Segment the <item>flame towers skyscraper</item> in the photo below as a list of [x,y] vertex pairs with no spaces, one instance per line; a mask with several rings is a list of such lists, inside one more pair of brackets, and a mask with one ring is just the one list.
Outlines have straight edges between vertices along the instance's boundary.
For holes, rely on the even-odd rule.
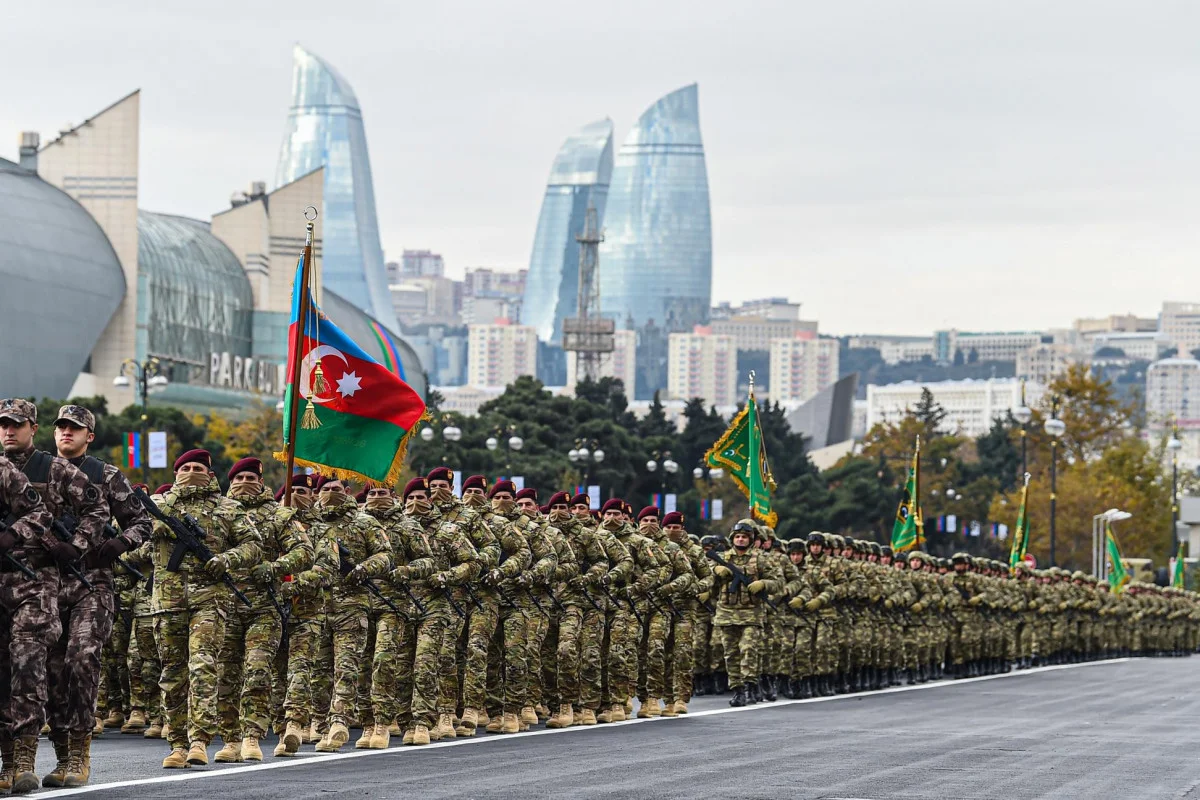
[[371,171],[361,109],[350,83],[326,62],[297,44],[294,49],[292,100],[275,179],[275,187],[284,186],[318,168],[324,166],[324,186],[322,274],[323,284],[391,329],[399,330],[389,293],[379,233]]

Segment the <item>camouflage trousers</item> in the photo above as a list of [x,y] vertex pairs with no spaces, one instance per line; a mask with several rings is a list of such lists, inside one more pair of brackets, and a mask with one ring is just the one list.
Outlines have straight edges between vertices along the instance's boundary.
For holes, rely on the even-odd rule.
[[[584,607],[574,604],[566,604],[564,612],[559,615],[544,644],[544,650],[553,645],[555,651],[543,653],[543,678],[546,700],[552,711],[556,711],[558,705],[570,704],[578,708],[582,708],[580,699],[584,613]],[[553,669],[547,669],[547,663],[552,664]]]
[[[412,671],[409,664],[401,661],[401,652],[408,652],[407,642],[413,633],[413,626],[394,612],[386,611],[379,615],[376,625],[376,634],[371,676],[371,694],[372,718],[375,725],[389,725],[394,721],[399,721],[401,725],[407,727],[411,722]],[[401,705],[405,708],[402,714]]]
[[717,628],[721,638],[725,655],[726,669],[730,687],[741,686],[758,680],[763,644],[763,632],[761,627],[753,625],[726,625]]
[[496,633],[500,617],[499,600],[482,593],[480,597],[483,608],[471,610],[466,626],[466,640],[463,664],[462,690],[464,707],[482,710],[487,706],[488,658],[489,645]]
[[274,657],[279,648],[282,635],[281,620],[271,605],[249,608],[238,602],[227,616],[222,644],[219,652],[220,674],[218,685],[219,732],[226,743],[240,742],[243,737],[264,738],[272,727],[271,698],[272,674]]
[[[466,620],[455,613],[452,609],[448,609],[444,619],[443,641],[438,654],[438,669],[439,685],[436,706],[438,714],[456,714],[458,706],[460,690],[459,665],[459,643],[465,626]],[[460,607],[466,612],[467,605],[459,603]]]
[[[550,621],[546,615],[538,613],[532,616],[527,626],[527,639],[525,644],[526,662],[527,666],[526,675],[526,705],[535,706],[542,704],[542,646],[548,633]],[[547,604],[543,601],[543,607]]]
[[661,698],[666,694],[666,647],[672,626],[672,614],[666,609],[652,609],[646,604],[639,604],[639,610],[645,621],[638,650],[639,662],[637,696],[643,703],[648,697]]
[[133,645],[130,650],[129,666],[131,694],[131,704],[137,708],[143,708],[150,720],[161,720],[163,712],[161,690],[159,683],[161,675],[161,665],[155,635],[154,617],[147,615],[134,617]]
[[367,632],[363,652],[363,668],[359,671],[356,689],[356,697],[350,713],[351,727],[355,727],[359,724],[364,724],[372,718],[371,681],[373,659],[376,646],[376,634],[378,617],[384,612],[373,605],[368,612]]
[[[560,688],[565,702],[570,701],[578,707],[597,711],[600,707],[604,676],[603,661],[606,613],[589,605],[582,610],[579,631],[578,660],[579,668],[574,690],[570,688],[571,676],[567,677],[565,684],[560,671]],[[560,645],[563,636],[560,631]]]
[[56,568],[48,567],[36,571],[37,578],[32,581],[19,572],[0,572],[0,739],[11,739],[24,736],[37,736],[43,724],[48,693],[47,660],[48,649],[60,638],[61,626],[58,610],[59,574]]
[[133,637],[133,620],[130,612],[122,607],[122,613],[115,613],[111,633],[102,650],[101,659],[101,679],[97,696],[97,714],[103,716],[104,712],[112,710],[126,712],[134,708],[144,709],[143,705],[134,698],[134,683],[141,683],[141,676],[134,677],[131,666],[136,648],[136,642]]
[[186,748],[191,741],[210,742],[217,733],[218,720],[217,695],[219,677],[217,660],[224,634],[226,609],[222,601],[216,600],[187,610],[161,613],[155,617],[155,635],[162,667],[160,681],[165,721],[171,727],[168,741],[172,748]]
[[696,674],[701,675],[711,674],[715,670],[715,666],[712,662],[711,655],[712,618],[710,613],[699,614],[693,626],[693,660]]
[[61,634],[47,654],[47,673],[50,681],[48,715],[52,732],[85,735],[93,729],[101,669],[101,651],[112,630],[114,602],[111,586],[98,582],[91,591],[74,577],[62,579],[58,602]]
[[297,605],[292,612],[289,623],[290,630],[286,672],[287,687],[283,702],[284,716],[287,722],[293,722],[306,728],[313,718],[313,709],[317,707],[314,692],[315,675],[317,667],[317,653],[324,626],[324,612],[316,609],[301,610]]
[[545,634],[541,641],[538,660],[540,669],[540,673],[536,682],[540,688],[537,694],[539,700],[556,711],[560,702],[559,693],[557,667],[557,651],[559,639],[559,629],[563,616],[562,612],[555,611],[547,622]]
[[411,633],[407,632],[398,645],[398,659],[401,669],[409,671],[412,677],[412,690],[409,696],[398,696],[399,716],[406,719],[411,717],[413,723],[433,727],[437,723],[440,685],[438,670],[452,612],[444,599],[431,598],[425,601],[426,613],[415,615]]
[[838,632],[841,628],[840,619],[836,614],[823,615],[818,619],[814,635],[812,657],[814,675],[821,676],[829,676],[838,672],[840,667]]
[[518,713],[526,705],[528,677],[528,662],[526,650],[532,618],[538,614],[530,603],[519,601],[520,607],[509,607],[500,609],[499,620],[488,650],[487,695],[487,711],[491,717],[503,713]]
[[763,626],[763,639],[761,655],[761,662],[758,670],[760,674],[773,674],[775,665],[779,658],[783,636],[781,622],[778,613],[768,608],[765,615]]
[[601,704],[622,703],[633,696],[638,675],[638,650],[641,631],[641,627],[630,610],[623,608],[608,612],[608,636],[609,644],[607,670],[608,676],[607,683],[609,694],[601,698]]
[[328,730],[328,712],[332,699],[334,664],[334,652],[332,631],[329,621],[329,613],[327,609],[321,613],[321,625],[315,644],[311,687],[312,695],[312,711],[313,719],[322,733]]
[[957,620],[957,624],[951,640],[949,657],[955,665],[960,665],[967,661],[975,660],[981,658],[982,644],[982,635],[977,616],[973,615],[962,615]]
[[347,725],[357,708],[359,679],[364,666],[368,626],[368,610],[350,605],[341,608],[333,607],[328,612],[327,625],[331,639],[333,662],[332,691],[326,720],[329,725],[338,724]]
[[689,702],[692,696],[694,663],[693,658],[693,647],[695,620],[696,614],[693,608],[681,608],[682,617],[675,619],[670,635],[667,640],[664,660],[666,672],[664,683],[665,687],[663,698],[668,701]]
[[797,623],[794,627],[794,638],[792,648],[792,658],[788,669],[785,674],[794,679],[802,679],[818,674],[815,668],[814,654],[818,623],[817,617],[804,616],[797,619]]

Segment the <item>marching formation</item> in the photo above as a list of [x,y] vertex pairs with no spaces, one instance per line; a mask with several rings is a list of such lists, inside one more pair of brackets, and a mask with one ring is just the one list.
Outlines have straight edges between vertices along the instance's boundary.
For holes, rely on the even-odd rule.
[[[541,502],[536,490],[474,475],[463,480],[461,498],[446,467],[410,481],[399,491],[299,473],[277,494],[264,484],[261,460],[244,458],[229,471],[224,493],[206,450],[189,451],[174,462],[175,480],[151,494],[86,453],[96,422],[85,408],[64,405],[54,423],[58,456],[33,449],[38,410],[25,400],[0,401],[0,501],[5,519],[0,527],[0,710],[0,792],[25,793],[42,786],[82,786],[89,781],[91,738],[109,728],[167,741],[164,769],[209,764],[210,746],[221,739],[215,762],[262,761],[261,740],[278,733],[274,757],[293,757],[308,743],[318,752],[426,744],[440,739],[622,721],[635,711],[639,717],[686,715],[693,694],[731,693],[732,706],[857,691],[1117,655],[1186,655],[1200,646],[1200,603],[1195,593],[1135,584],[1119,594],[1081,572],[1020,570],[962,553],[948,560],[822,532],[784,542],[758,521],[740,520],[726,537],[692,537],[681,514],[611,499],[594,512],[587,496],[556,492]],[[42,779],[34,773],[39,731],[44,729],[56,752],[58,766]]]

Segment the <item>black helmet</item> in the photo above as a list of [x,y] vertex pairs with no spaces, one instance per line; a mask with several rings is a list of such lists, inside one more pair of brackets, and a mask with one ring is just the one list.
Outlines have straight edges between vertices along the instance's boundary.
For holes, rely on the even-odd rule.
[[798,538],[793,538],[787,542],[787,553],[805,553],[806,542],[802,539]]
[[825,534],[818,531],[812,531],[807,536],[806,540],[808,544],[816,543],[826,547],[827,543]]

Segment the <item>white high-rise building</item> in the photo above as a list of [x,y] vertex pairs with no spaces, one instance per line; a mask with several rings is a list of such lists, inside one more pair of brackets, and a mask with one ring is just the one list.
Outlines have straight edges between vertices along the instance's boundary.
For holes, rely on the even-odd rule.
[[1168,358],[1152,363],[1147,370],[1145,399],[1148,423],[1154,427],[1164,427],[1173,423],[1185,428],[1200,428],[1200,362],[1192,358]]
[[1177,347],[1177,356],[1185,358],[1200,347],[1200,303],[1172,302],[1164,302],[1160,319],[1160,330],[1171,345]]
[[[924,389],[928,389],[936,402],[944,408],[947,414],[942,427],[947,432],[973,437],[981,436],[990,429],[994,420],[1006,418],[1008,412],[1021,405],[1021,382],[1015,378],[980,380],[962,380],[921,383],[910,381],[895,384],[867,386],[867,414],[866,427],[868,431],[878,423],[896,423],[918,405]],[[1026,403],[1031,406],[1035,405],[1044,393],[1044,387],[1040,383],[1026,382]]]
[[536,331],[533,327],[504,323],[490,324],[474,324],[469,326],[467,384],[476,387],[504,387],[523,375],[535,375],[537,364],[537,342]]
[[[636,379],[636,332],[631,330],[619,330],[614,331],[614,349],[612,353],[601,355],[598,371],[598,377],[610,377],[620,379],[625,387],[626,396],[632,398],[634,383]],[[569,352],[566,359],[567,369],[566,385],[572,392],[579,379],[575,355]]]
[[706,405],[726,406],[736,403],[737,367],[737,349],[733,336],[715,334],[711,327],[697,325],[691,333],[670,333],[668,344],[668,395],[670,399],[687,400],[698,397],[704,400]]
[[805,333],[789,338],[773,339],[770,344],[770,400],[781,402],[804,402],[837,380],[839,369],[839,342],[835,339],[821,339],[810,333]]

